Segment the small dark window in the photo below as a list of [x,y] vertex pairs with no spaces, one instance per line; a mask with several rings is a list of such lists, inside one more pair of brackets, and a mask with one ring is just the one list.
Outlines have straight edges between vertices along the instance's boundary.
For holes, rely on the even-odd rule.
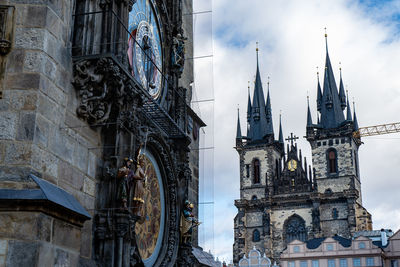
[[345,142],[345,138],[342,138],[341,140],[341,144],[344,144]]
[[335,142],[335,144],[339,144],[339,139],[336,139]]
[[325,146],[326,145],[326,141],[323,141],[323,145]]
[[259,242],[260,240],[260,231],[259,233],[258,229],[255,229],[253,232],[253,242]]
[[338,217],[338,210],[335,208],[333,208],[332,211],[332,217],[333,219],[337,219]]
[[328,169],[329,173],[337,173],[337,162],[336,151],[333,149],[329,149],[327,153],[328,161]]
[[333,140],[329,140],[329,146],[332,146],[333,144]]
[[321,142],[317,142],[317,146],[321,146]]
[[249,177],[250,175],[250,165],[248,164],[246,164],[246,177]]
[[260,161],[257,159],[255,159],[253,163],[253,183],[256,184],[260,183]]

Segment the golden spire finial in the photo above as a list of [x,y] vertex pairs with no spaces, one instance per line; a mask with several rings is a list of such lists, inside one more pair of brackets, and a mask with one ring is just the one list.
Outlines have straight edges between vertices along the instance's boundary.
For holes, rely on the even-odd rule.
[[327,28],[325,26],[324,31],[325,29],[325,37],[327,37]]
[[318,66],[316,67],[317,71],[317,77],[319,80],[319,67]]
[[248,89],[250,89],[250,81],[248,81]]
[[341,62],[339,62],[339,67],[340,73],[342,69],[341,65]]
[[256,41],[256,52],[260,51],[259,50],[258,45],[258,41]]
[[270,76],[267,76],[267,83],[269,87],[270,81]]

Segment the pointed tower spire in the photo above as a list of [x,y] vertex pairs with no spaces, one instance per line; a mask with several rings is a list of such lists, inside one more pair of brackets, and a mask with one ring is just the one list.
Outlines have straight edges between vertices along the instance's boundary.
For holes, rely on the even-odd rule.
[[349,103],[348,90],[346,90],[347,96],[347,113],[346,120],[348,121],[352,121],[352,118],[351,111]]
[[318,66],[317,69],[317,110],[320,111],[321,111],[322,98],[322,94],[319,78]]
[[358,123],[356,115],[355,104],[353,100],[353,113],[354,111],[353,115],[354,121],[353,120],[354,125],[353,128],[356,132],[359,128]]
[[280,118],[279,133],[279,143],[283,145],[284,144],[283,133],[281,119],[281,113],[280,115],[279,119]]
[[239,107],[238,109],[238,113],[237,124],[237,128],[236,139],[241,139],[242,137],[241,131],[240,120],[239,111]]
[[247,138],[251,138],[250,126],[251,124],[252,108],[250,96],[250,81],[248,81],[248,98],[247,115],[247,132],[246,134]]
[[307,127],[312,127],[312,119],[309,103],[309,96],[307,96],[307,102],[308,106],[307,115]]
[[272,112],[270,96],[269,88],[270,84],[270,78],[268,75],[267,89],[267,93],[266,108],[265,106],[266,112],[267,126],[266,130],[266,134],[269,135],[273,134],[273,129],[272,116]]
[[272,118],[269,123],[267,120],[266,107],[259,68],[258,53],[259,52],[258,47],[258,42],[257,44],[256,53],[257,63],[257,67],[255,81],[254,91],[253,96],[253,100],[251,106],[251,114],[250,125],[249,136],[251,136],[251,141],[266,140],[268,135],[273,135],[273,129],[271,132],[272,126]]
[[337,88],[329,56],[327,42],[327,35],[325,32],[326,50],[326,60],[325,64],[323,90],[322,94],[321,113],[321,124],[323,128],[328,129],[337,128],[345,119],[341,105]]
[[[339,68],[340,72],[340,78],[339,93],[339,97],[341,105],[342,110],[344,110],[346,107],[346,97],[343,84],[342,77],[342,69],[341,67]],[[340,61],[339,64],[341,64]]]

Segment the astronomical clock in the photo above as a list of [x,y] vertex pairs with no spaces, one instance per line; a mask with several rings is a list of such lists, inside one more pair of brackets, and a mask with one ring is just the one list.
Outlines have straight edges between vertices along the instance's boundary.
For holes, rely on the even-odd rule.
[[160,18],[156,10],[152,0],[138,0],[133,6],[131,11],[129,13],[129,23],[128,52],[129,64],[132,70],[132,75],[138,80],[154,99],[159,99],[162,95],[163,79],[162,75],[163,71],[163,66],[162,31],[160,27]]

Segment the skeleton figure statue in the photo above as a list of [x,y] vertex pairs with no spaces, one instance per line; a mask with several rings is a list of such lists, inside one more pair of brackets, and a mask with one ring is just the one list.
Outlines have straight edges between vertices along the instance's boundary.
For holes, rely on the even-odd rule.
[[181,217],[180,229],[181,233],[181,239],[182,243],[191,243],[192,237],[193,228],[196,227],[201,224],[194,216],[192,212],[194,207],[194,205],[187,200],[186,199],[184,208]]

